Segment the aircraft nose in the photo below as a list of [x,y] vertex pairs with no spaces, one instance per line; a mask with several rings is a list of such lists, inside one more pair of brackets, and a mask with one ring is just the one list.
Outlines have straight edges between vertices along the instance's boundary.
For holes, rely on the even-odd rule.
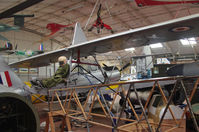
[[182,64],[178,65],[172,67],[167,70],[167,75],[170,76],[176,76],[183,75],[183,69],[184,65]]

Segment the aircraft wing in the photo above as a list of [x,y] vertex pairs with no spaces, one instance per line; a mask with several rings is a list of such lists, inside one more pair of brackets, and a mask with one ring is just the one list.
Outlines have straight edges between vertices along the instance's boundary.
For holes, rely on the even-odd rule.
[[[182,38],[197,37],[199,36],[199,14],[194,14],[196,15],[193,15],[168,21],[148,26],[135,29],[131,29],[131,30],[112,35],[97,39],[80,43],[70,46],[66,49],[62,49],[39,55],[14,63],[10,64],[10,66],[14,67],[23,66],[21,65],[28,66],[40,66],[41,62],[47,62],[45,61],[52,62],[48,60],[53,60],[59,56],[62,55],[69,55],[69,51],[73,51],[73,58],[77,58],[77,51],[80,51],[80,57],[84,57],[87,56],[92,55],[109,52],[110,51],[122,50],[127,48],[143,46],[151,44],[160,42],[164,42],[182,39]],[[77,37],[78,39],[82,37]],[[35,64],[30,64],[30,63],[34,63]]]
[[48,52],[41,54],[26,58],[16,62],[8,64],[10,65],[8,66],[15,67],[31,68],[46,66],[50,64],[51,63],[52,63],[56,62],[59,56],[69,56],[69,52],[66,51],[69,49],[65,48],[63,48],[58,50],[57,50],[49,52]]
[[194,14],[196,15],[193,15],[176,19],[160,23],[148,26],[130,30],[109,36],[86,42],[68,47],[69,50],[75,51],[80,50],[81,56],[82,57],[100,53],[105,53],[111,51],[122,50],[127,48],[144,46],[147,45],[155,43],[164,42],[182,39],[182,38],[197,37],[199,36],[199,14]]
[[7,38],[1,35],[0,36],[0,40],[9,41]]
[[6,51],[11,49],[5,47],[1,48],[0,46],[0,52],[2,51]]
[[199,0],[182,0],[184,1],[180,0],[135,0],[135,2],[136,2],[138,6],[150,6],[157,5],[172,4],[182,4],[193,3],[191,4],[195,3],[199,3]]

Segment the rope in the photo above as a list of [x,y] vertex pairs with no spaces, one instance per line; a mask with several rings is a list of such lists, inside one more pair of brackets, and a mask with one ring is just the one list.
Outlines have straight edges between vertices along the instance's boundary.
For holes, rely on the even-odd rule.
[[86,24],[84,28],[84,31],[87,27],[87,25],[88,25],[93,14],[99,1],[100,0],[97,0],[92,11]]
[[177,11],[174,17],[174,19],[176,19],[183,7],[183,4],[185,8],[186,7],[189,15],[191,15],[189,8],[186,6],[185,7],[186,1],[184,0],[182,0],[182,4],[181,4],[179,9]]

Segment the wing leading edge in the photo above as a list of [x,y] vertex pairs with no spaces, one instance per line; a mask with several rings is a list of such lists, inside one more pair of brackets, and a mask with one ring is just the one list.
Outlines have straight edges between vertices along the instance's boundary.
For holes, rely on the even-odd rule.
[[[151,44],[160,42],[164,42],[182,39],[182,38],[197,37],[199,36],[199,14],[195,14],[195,15],[188,16],[168,21],[148,26],[140,28],[134,29],[105,37],[89,41],[83,42],[78,44],[72,45],[67,48],[57,50],[32,57],[19,61],[20,62],[11,63],[10,66],[15,67],[21,67],[23,66],[28,67],[32,67],[43,66],[49,64],[52,60],[55,61],[55,58],[59,57],[60,55],[64,55],[69,56],[69,52],[73,52],[73,58],[77,57],[76,51],[80,51],[80,56],[83,57],[96,54],[105,53],[111,51],[122,50],[127,48],[143,46]],[[40,61],[44,63],[42,64],[38,62],[41,62],[37,60],[42,60]]]
[[50,65],[48,64],[56,62],[58,57],[61,56],[69,56],[69,52],[67,52],[68,50],[67,48],[64,48],[57,50],[37,55],[27,58],[24,59],[13,63],[10,63],[9,66],[14,67],[32,68],[40,67]]
[[164,42],[182,39],[182,38],[197,37],[199,36],[199,14],[194,14],[196,15],[193,15],[168,21],[148,26],[130,30],[125,32],[123,32],[109,36],[86,42],[68,47],[69,50],[75,51],[80,50],[81,54],[81,57],[97,54],[101,53],[105,53],[111,51],[122,50],[127,48],[143,46],[155,43]]

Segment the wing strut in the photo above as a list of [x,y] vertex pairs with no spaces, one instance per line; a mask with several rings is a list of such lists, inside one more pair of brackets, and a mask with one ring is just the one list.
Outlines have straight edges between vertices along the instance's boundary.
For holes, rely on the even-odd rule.
[[72,63],[83,64],[90,65],[99,66],[99,64],[89,63],[81,62],[80,59],[80,50],[78,50],[77,53],[77,60],[76,61],[72,60]]

